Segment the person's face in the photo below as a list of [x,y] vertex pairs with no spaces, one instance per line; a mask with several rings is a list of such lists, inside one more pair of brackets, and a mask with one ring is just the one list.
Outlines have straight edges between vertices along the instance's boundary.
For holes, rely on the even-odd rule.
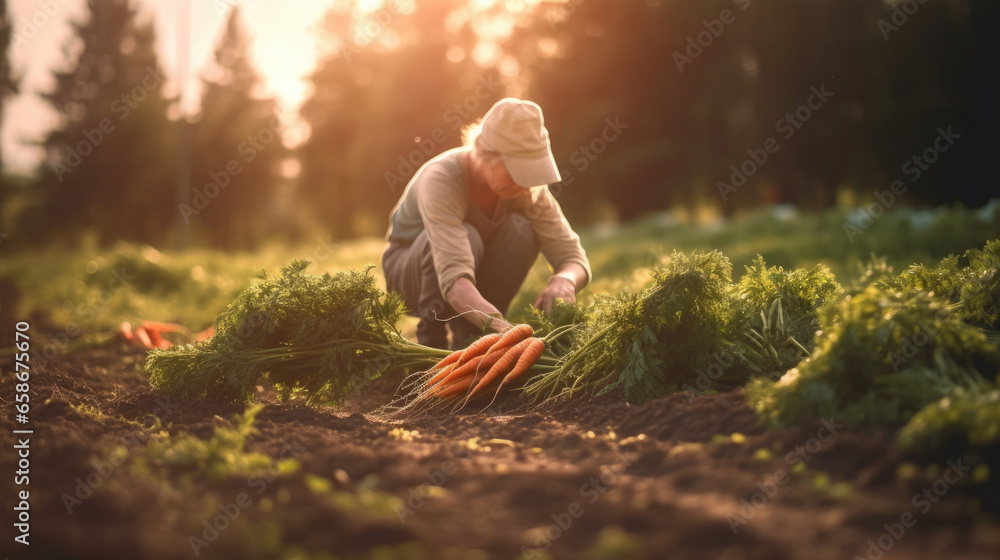
[[526,190],[515,183],[501,159],[493,165],[492,169],[488,171],[487,182],[491,190],[504,200],[512,200],[524,194]]

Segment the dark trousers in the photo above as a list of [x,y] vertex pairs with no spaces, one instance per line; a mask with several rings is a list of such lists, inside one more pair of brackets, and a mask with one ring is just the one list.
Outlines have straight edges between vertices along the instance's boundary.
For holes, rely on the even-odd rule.
[[[383,266],[388,290],[400,293],[412,314],[420,318],[417,333],[418,342],[427,346],[442,348],[448,348],[446,324],[451,327],[452,334],[451,349],[457,349],[465,346],[469,339],[479,334],[479,330],[464,317],[455,317],[458,313],[469,310],[454,310],[446,301],[440,291],[429,240],[425,230],[411,243],[390,242],[383,256]],[[482,296],[505,314],[539,253],[539,242],[527,219],[523,215],[512,213],[485,235],[468,222],[463,223],[467,231],[475,263],[475,283]]]

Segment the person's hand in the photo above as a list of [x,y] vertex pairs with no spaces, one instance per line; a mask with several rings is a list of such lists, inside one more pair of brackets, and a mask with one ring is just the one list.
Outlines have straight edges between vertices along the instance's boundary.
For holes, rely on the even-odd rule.
[[543,290],[534,304],[535,308],[543,310],[547,314],[551,312],[554,301],[558,298],[562,299],[564,302],[571,303],[576,301],[576,287],[573,281],[564,276],[556,275],[551,277],[545,289]]

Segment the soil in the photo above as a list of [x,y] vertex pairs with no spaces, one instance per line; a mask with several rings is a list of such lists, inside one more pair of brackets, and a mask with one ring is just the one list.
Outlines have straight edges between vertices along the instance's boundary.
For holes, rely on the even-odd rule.
[[[279,403],[265,390],[249,448],[275,459],[294,457],[301,469],[281,476],[211,478],[199,473],[160,475],[135,467],[131,457],[112,465],[116,445],[136,454],[154,414],[172,436],[185,431],[206,439],[245,407],[202,402],[177,402],[153,391],[142,369],[144,354],[118,342],[66,354],[31,377],[30,547],[14,543],[6,530],[1,554],[17,558],[247,558],[694,559],[996,558],[1000,547],[1000,521],[992,512],[1000,502],[995,482],[975,483],[959,457],[911,458],[900,453],[893,430],[854,430],[818,422],[790,429],[763,429],[739,392],[696,396],[685,393],[634,406],[612,395],[529,411],[498,406],[490,411],[401,419],[379,416],[378,408],[391,400],[400,379],[383,379],[368,385],[339,409]],[[0,466],[5,478],[17,469],[15,454],[4,450]],[[13,385],[8,377],[0,386],[4,408],[12,407]],[[6,412],[0,420],[4,433],[20,428]],[[333,491],[316,491],[314,474],[331,482]],[[12,506],[5,504],[4,527],[13,524]],[[211,520],[227,526],[216,532],[204,529]],[[216,517],[225,509],[239,512],[232,520]],[[241,494],[252,502],[245,507],[233,507]],[[948,461],[960,468],[957,483]],[[10,504],[14,487],[10,486],[3,503]],[[920,496],[925,487],[934,501]]]

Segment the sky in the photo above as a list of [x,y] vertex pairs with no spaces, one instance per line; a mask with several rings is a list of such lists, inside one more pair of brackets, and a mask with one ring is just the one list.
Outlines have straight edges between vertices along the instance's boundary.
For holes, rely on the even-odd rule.
[[[140,9],[141,17],[155,17],[161,61],[168,74],[167,93],[177,93],[180,84],[184,83],[183,104],[187,110],[197,106],[200,89],[198,75],[209,61],[230,7],[239,4],[252,37],[254,62],[266,80],[264,93],[277,97],[284,111],[295,111],[307,93],[306,78],[314,67],[318,25],[334,0],[295,0],[289,3],[270,0],[133,0]],[[41,159],[41,151],[30,143],[39,139],[58,122],[55,114],[38,94],[52,88],[51,70],[68,64],[63,50],[72,40],[71,21],[81,21],[86,15],[86,0],[8,0],[8,8],[13,26],[12,65],[20,77],[21,93],[8,101],[0,134],[5,168],[11,172],[30,173]],[[186,4],[189,11],[189,68],[182,81],[178,69],[178,51],[181,14]]]

